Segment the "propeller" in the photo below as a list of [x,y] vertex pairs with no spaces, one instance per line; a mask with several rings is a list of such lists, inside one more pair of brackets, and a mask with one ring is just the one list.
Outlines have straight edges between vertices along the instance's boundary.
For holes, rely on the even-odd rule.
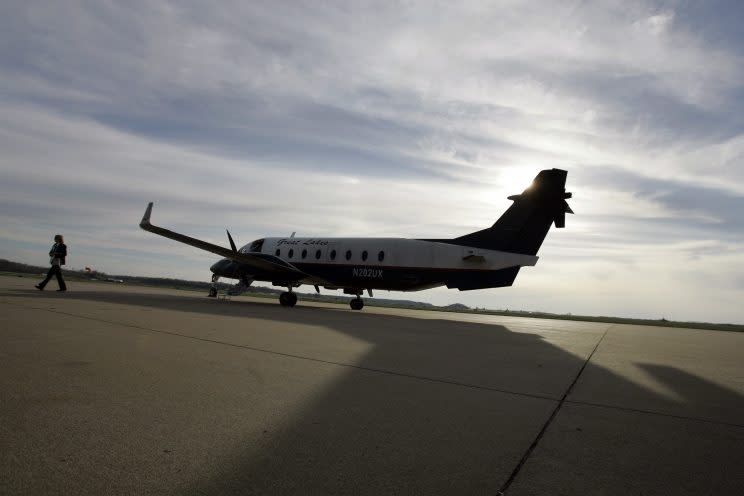
[[230,243],[230,245],[234,253],[238,253],[235,243],[229,232],[229,230],[226,230],[227,235]]

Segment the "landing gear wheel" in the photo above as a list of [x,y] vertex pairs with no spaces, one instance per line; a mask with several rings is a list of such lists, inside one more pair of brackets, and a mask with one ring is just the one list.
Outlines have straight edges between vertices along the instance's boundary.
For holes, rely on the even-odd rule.
[[213,287],[209,289],[208,297],[216,297],[217,295],[217,289]]
[[285,292],[280,294],[279,300],[281,305],[291,307],[295,306],[297,302],[297,297],[295,293]]
[[357,298],[350,300],[349,305],[350,303],[350,308],[353,310],[361,310],[364,306],[364,302],[362,299],[357,297]]

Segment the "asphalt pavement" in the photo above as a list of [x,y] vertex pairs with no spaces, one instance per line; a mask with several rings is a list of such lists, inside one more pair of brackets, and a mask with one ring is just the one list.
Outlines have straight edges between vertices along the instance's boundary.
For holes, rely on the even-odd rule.
[[301,302],[288,309],[269,299],[237,297],[227,301],[209,299],[199,293],[101,283],[71,283],[68,293],[35,290],[31,278],[0,277],[0,494],[443,494],[506,495],[579,494],[693,494],[742,495],[744,484],[744,333],[621,325],[367,307],[359,313],[340,305]]

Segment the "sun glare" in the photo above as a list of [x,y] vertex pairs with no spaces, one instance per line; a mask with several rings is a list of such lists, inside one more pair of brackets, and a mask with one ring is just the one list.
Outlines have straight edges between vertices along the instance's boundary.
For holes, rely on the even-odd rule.
[[510,195],[520,194],[530,185],[540,169],[539,167],[522,166],[520,167],[513,167],[504,169],[500,174],[497,180],[498,185],[500,190]]

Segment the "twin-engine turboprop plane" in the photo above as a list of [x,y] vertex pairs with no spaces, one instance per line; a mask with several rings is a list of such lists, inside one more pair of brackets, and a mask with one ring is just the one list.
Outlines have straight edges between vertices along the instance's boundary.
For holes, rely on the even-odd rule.
[[239,280],[238,288],[245,289],[254,281],[265,281],[288,289],[278,298],[283,306],[294,306],[298,300],[293,288],[306,284],[333,290],[343,289],[344,293],[357,296],[349,302],[352,309],[361,310],[364,305],[361,295],[365,289],[371,298],[373,289],[415,291],[441,286],[466,290],[511,286],[522,266],[535,266],[538,259],[536,255],[551,225],[561,228],[565,227],[565,213],[573,213],[566,201],[572,194],[565,191],[566,170],[542,170],[523,193],[508,197],[514,202],[492,227],[451,239],[355,238],[302,238],[294,237],[257,239],[238,250],[228,230],[228,237],[231,248],[225,248],[150,224],[153,203],[149,204],[140,225],[142,229],[225,257],[211,266],[213,277],[209,297],[217,296],[216,282],[222,277]]

